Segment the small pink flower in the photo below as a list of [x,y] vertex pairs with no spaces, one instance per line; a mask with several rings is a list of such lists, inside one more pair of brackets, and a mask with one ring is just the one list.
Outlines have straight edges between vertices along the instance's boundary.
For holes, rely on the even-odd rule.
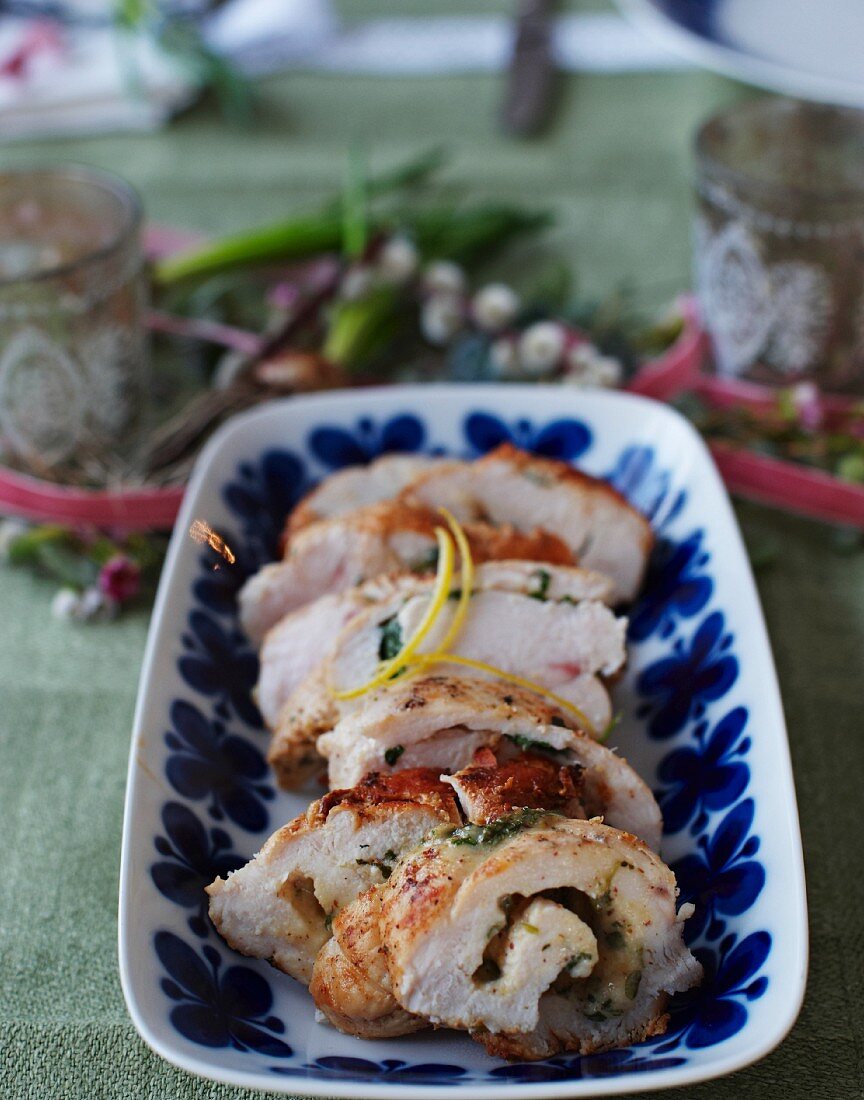
[[138,594],[140,587],[140,566],[125,555],[117,555],[105,563],[100,570],[98,581],[100,591],[107,597],[117,603],[122,603],[131,599]]
[[798,416],[799,422],[804,429],[811,431],[816,431],[823,425],[824,413],[820,392],[813,383],[800,383],[792,388],[792,401]]

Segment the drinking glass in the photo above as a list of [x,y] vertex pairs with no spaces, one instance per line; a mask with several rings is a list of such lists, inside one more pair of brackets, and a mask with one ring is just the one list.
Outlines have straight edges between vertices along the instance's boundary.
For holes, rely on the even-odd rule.
[[78,165],[0,173],[0,456],[9,463],[48,478],[100,484],[120,473],[136,437],[147,392],[146,281],[140,244],[141,204],[134,190],[121,179]]
[[864,111],[772,97],[739,104],[704,123],[696,138],[695,282],[703,317],[712,342],[715,369],[721,375],[780,385],[810,381],[829,391],[864,393]]

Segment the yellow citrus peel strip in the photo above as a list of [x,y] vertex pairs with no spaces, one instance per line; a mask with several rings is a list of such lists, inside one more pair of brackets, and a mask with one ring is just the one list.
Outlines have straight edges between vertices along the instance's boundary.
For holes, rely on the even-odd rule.
[[435,534],[438,544],[438,562],[436,578],[429,604],[417,629],[398,654],[381,665],[375,675],[367,682],[355,688],[333,692],[333,697],[338,700],[348,700],[356,698],[388,682],[397,670],[412,663],[413,655],[434,625],[449,596],[454,572],[455,550],[453,540],[447,531],[440,527],[435,527]]
[[448,509],[442,507],[438,509],[446,520],[458,548],[460,559],[460,580],[461,588],[456,610],[445,636],[432,652],[434,654],[446,651],[455,640],[460,632],[469,609],[474,579],[474,564],[468,540],[462,527]]
[[[447,651],[459,635],[469,609],[474,577],[474,562],[464,530],[448,509],[441,507],[440,511],[448,524],[451,534],[439,527],[434,528],[438,546],[438,561],[435,584],[424,616],[413,635],[396,656],[381,665],[373,678],[357,688],[332,692],[336,700],[351,700],[391,681],[398,670],[414,674],[440,663],[448,663],[482,672],[546,697],[573,715],[585,732],[596,738],[597,731],[585,713],[569,700],[527,678],[507,672],[488,663],[454,654]],[[417,654],[417,650],[434,626],[450,595],[454,572],[454,540],[460,556],[461,588],[457,607],[450,625],[442,641],[429,654]]]

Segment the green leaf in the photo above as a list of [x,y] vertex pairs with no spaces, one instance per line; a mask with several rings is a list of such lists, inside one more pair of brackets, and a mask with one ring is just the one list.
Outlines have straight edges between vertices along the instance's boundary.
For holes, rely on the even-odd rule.
[[70,538],[66,529],[58,525],[40,525],[26,530],[12,541],[8,547],[7,555],[9,563],[13,565],[38,565],[40,551],[43,546],[49,544],[63,544]]
[[534,587],[528,593],[529,597],[541,601],[546,601],[549,587],[552,579],[549,571],[541,568],[534,571],[529,578],[532,582]]
[[[435,147],[387,171],[376,175],[368,174],[366,182],[366,200],[372,200],[395,192],[412,190],[427,183],[446,161],[447,157],[445,150],[441,147]],[[341,213],[343,196],[339,195],[326,201],[321,208],[321,214]]]
[[[558,754],[564,751],[563,749],[557,749],[547,743],[522,734],[505,734],[505,737],[518,747],[524,751],[529,750],[537,750],[551,754]],[[554,722],[551,724],[558,724]]]
[[64,584],[80,589],[84,589],[92,585],[98,578],[99,568],[96,563],[58,542],[43,542],[39,547],[37,553],[38,564],[44,571]]
[[156,265],[153,275],[158,283],[164,286],[186,279],[206,277],[236,267],[268,264],[273,262],[307,259],[318,254],[337,251],[341,248],[343,227],[341,215],[337,213],[301,216],[258,229],[224,237],[206,245],[181,252]]
[[524,808],[482,825],[467,824],[453,830],[448,839],[454,845],[476,846],[497,844],[536,824],[541,818],[548,816],[547,811],[540,809]]
[[414,188],[425,183],[445,165],[448,155],[444,146],[435,146],[391,170],[369,179],[367,186],[367,193],[370,197],[382,195],[393,191]]
[[614,730],[615,730],[622,720],[622,715],[621,712],[614,714],[603,730],[597,738],[597,741],[604,745]]
[[365,166],[359,150],[353,149],[349,155],[346,167],[342,198],[342,252],[347,258],[358,258],[363,254],[368,238],[368,227]]
[[[296,216],[277,223],[230,235],[177,254],[155,265],[154,278],[162,288],[184,280],[205,278],[233,268],[307,259],[321,253],[341,251],[344,243],[346,217],[342,216],[343,198],[325,203],[319,211]],[[517,238],[538,232],[552,223],[551,215],[504,204],[482,203],[463,209],[446,206],[419,208],[415,205],[385,216],[366,212],[365,229],[367,237],[376,232],[402,230],[410,234],[424,259],[442,258],[469,265],[478,261],[486,262]],[[366,186],[366,195],[382,185],[373,181]]]
[[447,207],[421,210],[404,219],[424,259],[445,259],[468,266],[488,260],[518,237],[538,232],[551,224],[551,216],[546,212],[536,212],[509,205],[485,203],[462,209]]
[[379,628],[381,635],[378,652],[379,659],[383,661],[391,660],[402,650],[402,629],[397,617],[395,615],[381,623]]

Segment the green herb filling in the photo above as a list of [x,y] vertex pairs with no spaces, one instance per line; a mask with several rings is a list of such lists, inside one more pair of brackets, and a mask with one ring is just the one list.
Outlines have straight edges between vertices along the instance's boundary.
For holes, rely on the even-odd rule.
[[381,637],[378,652],[379,659],[383,661],[390,660],[398,655],[402,648],[402,628],[395,615],[380,624]]
[[480,846],[497,844],[516,835],[523,830],[537,823],[542,817],[547,816],[547,811],[525,808],[490,822],[484,825],[468,824],[455,829],[448,838],[454,845]]

